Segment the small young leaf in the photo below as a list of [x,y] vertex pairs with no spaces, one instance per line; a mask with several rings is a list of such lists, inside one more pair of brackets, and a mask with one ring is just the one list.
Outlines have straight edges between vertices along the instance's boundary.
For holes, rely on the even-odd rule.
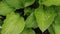
[[5,2],[11,7],[15,8],[16,9],[23,8],[29,6],[33,4],[35,0],[4,0],[4,2]]
[[24,3],[24,7],[26,7],[31,5],[36,1],[34,0],[25,0]]

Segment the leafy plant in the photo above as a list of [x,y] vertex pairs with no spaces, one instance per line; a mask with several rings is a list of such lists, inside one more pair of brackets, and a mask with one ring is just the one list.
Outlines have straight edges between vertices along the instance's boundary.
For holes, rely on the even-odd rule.
[[[52,34],[60,34],[60,0],[1,0],[0,3],[0,34],[36,34],[36,31],[33,31],[37,28],[39,28],[40,29],[42,33],[46,31],[48,28],[49,33]],[[2,16],[5,16],[3,19]],[[38,6],[37,7],[37,5],[38,5]],[[35,9],[35,7],[36,7],[36,8]],[[40,34],[40,33],[39,32],[39,34]]]

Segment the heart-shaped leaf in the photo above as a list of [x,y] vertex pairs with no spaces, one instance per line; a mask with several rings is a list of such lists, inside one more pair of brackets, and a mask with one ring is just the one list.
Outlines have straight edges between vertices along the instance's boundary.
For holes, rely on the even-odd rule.
[[52,8],[47,8],[45,11],[40,7],[35,10],[35,14],[38,25],[42,32],[43,32],[51,25],[54,20],[54,18],[56,14],[54,9]]

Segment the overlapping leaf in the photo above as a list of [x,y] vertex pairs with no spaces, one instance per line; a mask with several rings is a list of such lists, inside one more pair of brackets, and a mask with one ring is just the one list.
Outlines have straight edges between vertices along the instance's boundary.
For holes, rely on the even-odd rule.
[[37,26],[36,18],[34,16],[34,12],[27,18],[26,23],[26,27],[31,28],[36,28]]
[[13,9],[9,7],[6,3],[2,2],[0,2],[0,15],[4,15],[5,16],[11,12],[13,11]]
[[26,23],[26,27],[29,28],[36,28],[37,26],[36,17],[35,19],[34,11],[36,10],[29,8],[25,8],[24,12],[26,16],[27,14],[28,16],[25,22]]
[[49,33],[51,34],[55,34],[55,31],[53,27],[53,23],[48,29]]
[[9,6],[14,8],[17,9],[25,7],[32,5],[35,1],[36,0],[4,0],[4,2],[6,2]]
[[36,9],[35,12],[36,19],[38,23],[38,25],[42,32],[43,32],[51,25],[54,20],[54,18],[56,14],[54,9],[52,8],[47,8],[45,12],[41,7],[40,7]]
[[1,34],[18,34],[22,32],[24,28],[25,25],[24,20],[21,16],[19,19],[19,15],[16,14],[12,12],[11,14],[7,15],[6,19],[5,20],[3,26],[2,24],[2,29]]
[[57,13],[57,17],[55,19],[55,23],[53,25],[53,29],[54,27],[55,34],[60,34],[60,8],[56,11],[59,11]]
[[53,5],[60,6],[60,0],[40,0],[43,2],[41,3],[47,6],[52,6]]
[[23,32],[19,34],[35,34],[35,32],[31,29],[25,29],[22,31]]

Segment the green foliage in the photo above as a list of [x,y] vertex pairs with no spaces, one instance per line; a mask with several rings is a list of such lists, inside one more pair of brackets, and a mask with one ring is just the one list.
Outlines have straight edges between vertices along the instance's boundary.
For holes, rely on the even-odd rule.
[[34,16],[34,13],[33,13],[27,18],[26,23],[26,27],[31,28],[37,28],[37,24],[36,19]]
[[11,12],[15,11],[6,4],[7,3],[1,2],[0,2],[0,15],[4,15],[5,16]]
[[[46,29],[47,31],[47,28],[50,33],[51,34],[60,34],[60,30],[59,32],[60,28],[60,0],[1,0],[0,3],[0,30],[0,34],[34,34],[36,33],[32,30],[39,27],[39,28],[42,32],[43,33]],[[4,18],[1,17],[2,15]],[[37,6],[38,4],[38,8]],[[20,13],[21,13],[21,14],[20,15]],[[4,16],[5,16],[6,17],[4,17]],[[25,19],[25,20],[24,21],[24,19]],[[2,22],[3,22],[3,23],[2,24]],[[34,29],[32,29],[32,28],[33,28]],[[40,34],[40,33],[39,32],[39,34]]]
[[48,29],[50,33],[51,34],[55,34],[55,32],[52,24]]
[[31,29],[25,29],[19,34],[35,34],[35,32]]
[[43,5],[50,6],[54,5],[59,6],[60,6],[60,0],[41,0]]
[[26,23],[26,27],[29,28],[37,28],[37,24],[36,19],[34,13],[35,10],[30,8],[25,8],[24,12],[25,14],[23,15],[28,15],[28,16],[25,22]]
[[12,11],[12,13],[8,15],[7,16],[2,27],[2,31],[1,34],[18,34],[22,32],[24,28],[25,25],[24,20],[21,16],[19,19],[19,15],[15,15]]
[[36,0],[4,0],[4,2],[6,2],[9,6],[14,8],[17,9],[26,7],[33,4],[35,1]]
[[39,8],[35,10],[35,13],[36,19],[38,23],[38,25],[42,32],[43,32],[51,25],[54,20],[54,18],[56,14],[55,15],[55,10],[52,8],[47,8],[45,12],[40,6]]

